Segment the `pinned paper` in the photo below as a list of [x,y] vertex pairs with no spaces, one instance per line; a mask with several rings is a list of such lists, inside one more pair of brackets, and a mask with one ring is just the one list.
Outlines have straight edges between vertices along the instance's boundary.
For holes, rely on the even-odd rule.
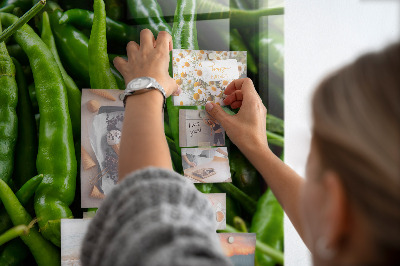
[[173,76],[177,84],[180,85],[182,91],[179,96],[174,96],[174,105],[187,106],[192,106],[205,105],[208,101],[212,101],[224,105],[223,101],[225,97],[224,92],[225,88],[235,79],[247,77],[247,51],[222,51],[200,50],[188,50],[174,49],[172,53]]

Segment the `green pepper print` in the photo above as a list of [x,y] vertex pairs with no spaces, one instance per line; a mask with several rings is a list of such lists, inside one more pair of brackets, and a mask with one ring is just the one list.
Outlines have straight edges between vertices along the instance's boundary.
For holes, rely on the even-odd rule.
[[18,104],[16,109],[18,117],[18,133],[17,142],[15,150],[15,156],[13,177],[15,186],[19,188],[33,176],[37,173],[36,168],[36,160],[38,144],[36,124],[32,105],[29,94],[28,88],[22,68],[18,61],[13,58],[13,60],[16,70],[16,79],[18,87]]
[[[15,78],[15,67],[7,51],[5,43],[1,41],[0,46],[0,115],[0,170],[0,178],[6,182],[10,182],[13,170],[14,157],[14,153],[17,137],[17,119],[16,110],[18,95],[18,90]],[[0,23],[0,33],[2,28]]]
[[[41,234],[38,231],[36,227],[32,227],[26,236],[20,236],[23,241],[29,248],[36,261],[39,266],[44,266],[59,265],[61,259],[59,250],[49,242],[43,238]],[[22,224],[27,225],[32,221],[32,218],[20,203],[17,198],[12,191],[3,180],[0,180],[0,197],[14,225],[18,225]]]
[[[20,203],[24,206],[25,206],[28,202],[33,196],[37,188],[42,181],[43,177],[41,174],[36,176],[29,179],[15,194]],[[2,233],[8,229],[12,226],[12,222],[5,209],[1,209],[0,212],[0,233]]]
[[[71,124],[68,107],[67,92],[58,66],[52,54],[47,46],[33,30],[30,26],[24,25],[13,35],[15,40],[22,48],[28,56],[30,60],[40,112],[39,145],[36,165],[37,171],[44,174],[44,178],[35,195],[35,199],[34,206],[41,232],[44,236],[58,246],[60,246],[60,219],[65,218],[72,218],[72,213],[68,206],[71,204],[74,198],[76,182],[77,166],[75,155]],[[10,14],[1,13],[0,16],[4,25],[10,25],[15,22],[18,18]]]
[[90,82],[91,88],[98,89],[118,89],[116,81],[111,71],[110,64],[108,58],[107,50],[106,29],[106,19],[105,6],[103,0],[94,0],[94,12],[93,25],[90,37],[88,49],[89,61],[89,68]]
[[[279,203],[270,189],[268,189],[260,199],[259,199],[256,212],[253,217],[251,226],[249,231],[257,234],[257,240],[258,240],[268,245],[277,250],[282,251],[283,241],[283,210]],[[273,259],[259,252],[256,252],[256,260],[259,265],[275,265],[276,261]]]
[[233,184],[245,193],[250,197],[257,201],[261,194],[261,190],[262,188],[260,179],[257,171],[245,157],[236,146],[232,146],[229,153],[229,160],[230,168],[232,173],[232,178]]
[[72,126],[74,137],[75,141],[76,140],[80,139],[81,115],[81,93],[77,86],[71,77],[67,73],[62,64],[58,54],[53,34],[51,29],[49,17],[47,12],[43,12],[42,21],[42,32],[41,37],[43,41],[47,46],[50,50],[58,66],[61,73],[67,90],[68,100],[68,104]]
[[139,25],[146,25],[146,28],[150,29],[156,37],[160,31],[165,31],[171,34],[172,32],[170,26],[166,22],[163,16],[160,6],[156,0],[128,0],[128,7],[131,15]]
[[[130,41],[139,41],[139,33],[136,27],[127,25],[127,24],[117,21],[113,20],[106,16],[106,36],[108,40],[115,41],[126,44]],[[68,23],[73,25],[87,28],[91,28],[93,24],[94,13],[88,10],[78,9],[72,9],[64,12],[59,21],[60,24]]]
[[29,254],[29,250],[26,246],[21,239],[14,239],[14,240],[7,244],[1,252],[0,255],[0,265],[8,266],[12,266],[23,265],[25,264],[22,264]]

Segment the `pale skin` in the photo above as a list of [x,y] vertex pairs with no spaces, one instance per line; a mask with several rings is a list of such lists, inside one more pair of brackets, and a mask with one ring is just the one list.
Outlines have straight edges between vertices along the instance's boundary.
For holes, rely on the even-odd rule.
[[[368,229],[359,213],[346,196],[343,186],[338,175],[329,169],[322,169],[313,143],[307,165],[307,178],[303,179],[270,151],[265,131],[267,111],[255,89],[251,80],[247,78],[233,81],[225,90],[226,97],[224,103],[234,109],[241,107],[239,112],[232,116],[225,113],[221,107],[214,103],[207,103],[206,109],[209,114],[220,123],[233,143],[237,146],[261,174],[281,204],[292,223],[312,253],[315,265],[346,265],[365,260],[374,252],[369,249],[371,241],[365,233]],[[160,92],[154,90],[143,94],[131,96],[127,99],[120,149],[119,168],[119,179],[121,180],[128,174],[136,170],[150,166],[173,170],[168,147],[164,134],[162,108],[163,98]],[[118,57],[114,59],[114,64],[124,77],[126,84],[134,78],[146,76],[155,78],[163,87],[169,97],[178,90],[176,83],[168,74],[169,52],[172,48],[172,38],[167,32],[160,32],[156,41],[150,30],[145,29],[140,32],[140,45],[131,41],[127,47],[128,60]],[[323,242],[322,248],[331,251],[327,253],[320,252],[317,242]]]

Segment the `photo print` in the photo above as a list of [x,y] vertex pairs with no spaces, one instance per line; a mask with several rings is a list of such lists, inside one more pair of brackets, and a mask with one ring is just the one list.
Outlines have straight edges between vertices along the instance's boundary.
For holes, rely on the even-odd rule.
[[256,233],[220,233],[218,234],[220,241],[220,243],[224,253],[231,261],[234,266],[254,266],[255,261],[255,257]]
[[179,143],[180,147],[193,147],[198,146],[202,147],[217,146],[225,146],[225,131],[222,127],[219,122],[210,116],[208,114],[205,110],[199,110],[179,109]]
[[174,49],[172,52],[172,57],[173,77],[180,86],[182,91],[179,96],[173,96],[174,106],[204,106],[207,101],[213,101],[223,106],[224,91],[228,84],[235,79],[243,78],[247,76],[247,51],[222,51],[200,50],[190,50]]
[[91,220],[89,219],[61,219],[61,266],[78,266],[82,265],[80,259],[80,251],[84,237],[87,231],[88,227]]
[[222,230],[226,228],[226,193],[211,193],[207,194],[204,194],[208,200],[209,200],[212,205],[215,212],[215,216],[217,223],[217,230]]
[[118,90],[82,89],[81,124],[81,208],[88,208],[99,207],[102,200],[112,189],[118,182],[118,168],[119,146],[124,115],[124,111],[123,102],[118,98],[122,92]]
[[227,148],[225,147],[220,147],[216,148],[181,148],[182,160],[182,164],[184,171],[184,176],[186,177],[195,183],[213,183],[232,182],[230,171]]

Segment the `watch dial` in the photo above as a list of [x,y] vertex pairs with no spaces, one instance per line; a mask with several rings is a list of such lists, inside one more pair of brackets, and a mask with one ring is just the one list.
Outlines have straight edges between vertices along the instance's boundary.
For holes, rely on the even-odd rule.
[[149,79],[145,78],[140,78],[136,80],[132,83],[132,88],[135,89],[140,89],[145,88],[149,85],[150,81]]

